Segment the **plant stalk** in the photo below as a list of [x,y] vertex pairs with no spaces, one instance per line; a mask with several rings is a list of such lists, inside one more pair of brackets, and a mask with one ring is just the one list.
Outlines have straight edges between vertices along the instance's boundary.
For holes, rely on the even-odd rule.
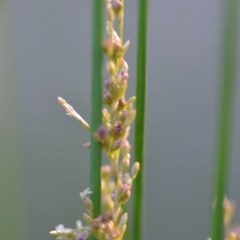
[[147,56],[147,36],[148,4],[148,0],[138,0],[138,27],[137,50],[137,54],[136,93],[136,108],[137,114],[135,124],[135,147],[134,151],[135,161],[140,162],[140,171],[134,183],[133,208],[133,234],[132,239],[136,239],[139,240],[143,239],[144,217],[144,188],[145,150],[145,109],[146,87]]
[[[104,1],[96,0],[92,1],[93,7],[93,20],[92,49],[92,66],[91,99],[91,135],[98,129],[101,124],[102,120],[102,72],[103,55],[102,48],[103,21],[103,7]],[[90,188],[93,193],[91,196],[94,207],[93,212],[93,217],[99,217],[101,210],[101,167],[101,159],[102,151],[101,144],[98,142],[91,136],[91,153],[90,171]],[[90,239],[94,239],[93,237]]]
[[214,190],[215,206],[213,211],[212,220],[212,240],[219,240],[224,239],[223,220],[223,206],[224,196],[227,191],[229,166],[230,160],[231,135],[232,129],[233,108],[234,98],[234,88],[235,74],[237,46],[237,38],[238,6],[238,0],[228,0],[224,2],[225,6],[224,11],[224,15],[225,19],[223,27],[223,41],[222,64],[222,74],[221,93],[219,105],[220,109],[218,136],[218,143],[217,147],[215,182]]

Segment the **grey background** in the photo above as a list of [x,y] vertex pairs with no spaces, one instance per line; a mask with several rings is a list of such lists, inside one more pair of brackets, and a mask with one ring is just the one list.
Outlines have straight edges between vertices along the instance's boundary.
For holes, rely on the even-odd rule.
[[[91,0],[6,0],[3,6],[0,18],[0,58],[1,62],[0,99],[1,160],[0,207],[0,228],[5,239],[47,240],[54,239],[48,234],[59,222],[74,228],[75,220],[82,218],[84,208],[78,193],[89,186],[89,151],[81,146],[89,140],[89,134],[79,123],[66,116],[63,109],[57,104],[57,96],[63,96],[88,122],[90,118],[91,36]],[[148,76],[147,90],[146,141],[146,202],[145,239],[163,239],[202,240],[208,238],[209,232],[214,151],[216,136],[216,124],[220,69],[219,65],[221,26],[221,1],[213,0],[184,0],[180,1],[152,0],[149,7]],[[125,0],[125,39],[132,41],[126,57],[130,70],[129,90],[127,96],[134,96],[135,88],[137,1]],[[240,203],[239,184],[240,102],[238,81],[236,85],[236,104],[230,185],[230,197]],[[239,211],[235,220],[240,222]]]

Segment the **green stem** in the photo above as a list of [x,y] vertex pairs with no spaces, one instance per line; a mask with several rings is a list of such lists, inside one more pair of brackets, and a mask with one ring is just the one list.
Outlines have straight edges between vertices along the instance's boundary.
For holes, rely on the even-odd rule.
[[[91,134],[97,130],[101,124],[102,120],[102,73],[102,64],[103,60],[102,45],[103,21],[103,1],[95,0],[93,3],[93,20],[92,51],[93,51],[92,58],[92,80],[91,87],[92,85],[91,96]],[[101,166],[101,146],[99,142],[95,141],[93,137],[91,137],[91,152],[90,175],[90,188],[93,194],[91,195],[94,207],[93,212],[93,217],[99,217],[101,210],[101,180],[100,176]]]
[[222,90],[220,104],[219,129],[216,168],[215,191],[215,205],[212,218],[212,240],[217,240],[224,239],[223,222],[223,205],[224,195],[227,190],[228,179],[231,136],[233,111],[234,89],[235,72],[237,47],[237,38],[238,4],[238,0],[228,0],[224,1],[225,7],[225,14],[223,46],[222,71]]
[[137,113],[135,127],[135,151],[134,149],[135,161],[140,162],[140,171],[134,183],[133,208],[133,235],[132,239],[141,240],[143,237],[143,230],[144,226],[143,221],[144,210],[143,212],[144,190],[144,174],[145,142],[145,104],[146,82],[146,76],[147,54],[147,30],[148,8],[148,0],[138,0],[138,34],[137,57],[137,70],[136,77],[137,81],[136,86],[136,107]]
[[19,121],[20,117],[18,105],[17,75],[15,70],[19,67],[18,63],[16,60],[16,43],[15,14],[12,2],[0,0],[0,19],[1,23],[0,28],[0,82],[0,107],[1,111],[0,130],[0,157],[1,161],[0,174],[0,225],[1,239],[29,239],[28,231],[29,227],[26,214],[26,205],[24,201],[26,198],[26,190],[24,183],[24,170],[22,153],[23,154],[21,133]]

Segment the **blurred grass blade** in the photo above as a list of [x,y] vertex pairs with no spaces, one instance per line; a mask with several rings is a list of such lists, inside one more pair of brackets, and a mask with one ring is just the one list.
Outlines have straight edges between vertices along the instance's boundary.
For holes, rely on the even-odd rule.
[[134,152],[135,160],[139,162],[141,167],[138,175],[134,183],[133,208],[133,235],[132,239],[141,240],[143,237],[143,230],[144,226],[143,222],[144,212],[143,204],[144,200],[144,171],[145,165],[144,161],[145,157],[145,106],[146,84],[146,76],[147,54],[147,36],[148,4],[148,0],[138,0],[138,22],[137,55],[136,93],[137,100],[136,101],[136,107],[137,113],[135,125],[135,148]]
[[[93,30],[92,39],[92,52],[93,50],[92,59],[92,65],[91,102],[91,133],[95,132],[101,124],[102,114],[102,67],[103,58],[102,45],[103,21],[103,7],[104,1],[95,0],[92,1],[93,9],[93,21],[92,26]],[[101,147],[100,143],[95,141],[91,135],[91,151],[90,174],[90,188],[93,193],[91,196],[94,206],[93,213],[94,217],[100,216],[101,204],[101,181],[100,177],[101,163]]]
[[215,197],[215,205],[212,218],[212,240],[217,240],[224,239],[223,222],[223,202],[224,196],[227,190],[229,164],[231,141],[232,120],[233,114],[234,90],[235,70],[236,64],[237,42],[237,29],[238,15],[239,9],[238,0],[228,0],[224,2],[224,11],[223,40],[222,67],[222,77],[220,103],[219,109],[220,109],[217,152],[215,188],[214,199]]
[[21,156],[21,143],[18,112],[19,114],[17,92],[16,63],[15,58],[16,34],[14,26],[13,4],[12,1],[6,1],[0,0],[0,110],[1,114],[0,123],[0,200],[0,229],[1,235],[0,239],[27,239],[27,228],[24,202],[25,196],[23,185],[23,162]]
[[0,15],[3,8],[3,3],[6,1],[4,0],[0,0]]

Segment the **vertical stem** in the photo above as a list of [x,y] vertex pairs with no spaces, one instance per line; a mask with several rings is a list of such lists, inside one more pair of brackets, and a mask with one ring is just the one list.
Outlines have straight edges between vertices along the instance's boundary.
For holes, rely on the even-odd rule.
[[134,183],[133,208],[133,235],[132,239],[141,240],[143,237],[143,230],[144,226],[143,221],[144,211],[143,207],[144,195],[144,174],[145,142],[145,104],[146,82],[146,76],[147,54],[147,30],[148,8],[148,0],[138,0],[138,27],[137,60],[137,71],[136,75],[137,79],[136,86],[136,96],[137,98],[136,103],[136,107],[137,113],[135,125],[135,150],[134,148],[135,161],[139,162],[141,167],[138,175]]
[[222,89],[221,91],[219,124],[217,157],[216,162],[215,196],[216,199],[212,219],[212,240],[217,240],[224,239],[223,222],[223,203],[224,195],[227,190],[230,148],[233,110],[234,90],[235,67],[236,63],[237,28],[238,14],[238,0],[228,0],[223,2],[225,3],[224,15],[225,19],[223,33],[223,44],[222,67]]
[[125,5],[124,4],[124,0],[122,0],[122,6],[123,10],[122,14],[123,14],[121,23],[120,24],[119,28],[120,32],[120,37],[122,45],[124,40],[124,38],[123,40],[124,36],[124,27],[123,29],[124,21],[124,11],[125,13],[124,9]]
[[19,91],[17,90],[18,84],[16,70],[19,66],[16,60],[16,39],[17,35],[15,27],[16,16],[14,12],[14,6],[13,1],[6,1],[0,0],[0,82],[0,107],[1,111],[0,130],[0,163],[1,161],[0,174],[0,225],[1,239],[28,239],[29,228],[25,210],[26,193],[23,178],[24,170],[22,152],[22,139],[20,133],[20,121],[18,98]]
[[[101,124],[102,114],[101,110],[102,108],[102,66],[103,58],[102,47],[103,13],[103,5],[104,1],[100,0],[92,0],[93,6],[93,20],[92,51],[92,66],[91,101],[91,133],[95,132]],[[90,188],[94,194],[91,195],[94,207],[93,212],[94,217],[100,216],[101,206],[101,181],[100,177],[101,163],[101,147],[100,143],[96,141],[91,136],[91,152],[90,175]]]

